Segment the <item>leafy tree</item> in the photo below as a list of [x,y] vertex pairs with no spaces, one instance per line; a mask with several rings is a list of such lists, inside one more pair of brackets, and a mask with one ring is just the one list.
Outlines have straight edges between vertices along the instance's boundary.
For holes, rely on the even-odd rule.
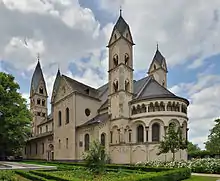
[[30,133],[30,127],[31,115],[26,105],[26,101],[21,95],[18,91],[19,87],[18,83],[16,83],[14,78],[12,75],[1,72],[0,73],[0,111],[3,115],[0,118],[0,157],[4,157],[8,154],[12,155],[18,153],[21,149]]
[[201,150],[198,145],[199,144],[193,144],[192,142],[188,142],[187,149],[189,154],[190,153],[201,151]]
[[215,121],[215,125],[214,126],[210,131],[210,133],[208,137],[208,141],[206,143],[205,141],[205,146],[206,150],[210,151],[211,152],[216,154],[220,154],[220,119],[216,119]]
[[182,137],[182,132],[180,128],[180,126],[176,131],[175,127],[176,128],[174,123],[173,123],[169,126],[167,134],[164,136],[164,140],[160,142],[159,149],[159,153],[156,153],[159,155],[163,153],[168,153],[170,150],[173,156],[172,157],[173,162],[175,159],[175,153],[180,150],[183,150],[187,148],[187,144],[186,140]]
[[89,150],[84,154],[84,159],[86,163],[87,168],[93,172],[93,173],[98,174],[103,173],[101,172],[105,171],[105,165],[108,159],[108,157],[106,153],[105,154],[105,150],[104,146],[101,145],[99,141],[93,141],[90,146]]

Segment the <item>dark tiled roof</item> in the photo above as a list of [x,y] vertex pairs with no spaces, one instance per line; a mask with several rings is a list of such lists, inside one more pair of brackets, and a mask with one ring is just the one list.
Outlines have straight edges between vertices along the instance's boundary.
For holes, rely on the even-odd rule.
[[54,83],[52,91],[51,102],[53,102],[54,96],[55,96],[59,85],[61,74],[60,75],[60,70],[58,69],[56,77]]
[[122,34],[123,34],[127,28],[129,28],[128,24],[126,22],[121,15],[120,15],[114,27],[114,29],[117,29],[121,35]]
[[[98,93],[97,89],[91,87],[75,80],[71,78],[66,76],[67,75],[62,75],[73,89],[74,90],[79,92],[83,94],[86,94],[92,97],[98,98]],[[86,92],[89,91],[89,94]]]
[[152,76],[148,76],[148,82],[147,80],[146,84],[142,90],[140,94],[136,99],[148,98],[152,98],[167,97],[177,97],[177,96],[168,90],[164,87],[159,84],[156,80],[154,80]]
[[109,119],[109,117],[108,113],[103,113],[105,114],[101,114],[97,115],[93,118],[88,121],[82,125],[78,127],[85,126],[86,126],[94,124],[101,123]]
[[108,99],[106,99],[106,100],[101,106],[99,109],[100,110],[104,110],[102,109],[108,108]]
[[31,84],[31,91],[32,89],[35,93],[36,92],[40,82],[42,80],[44,81],[43,73],[41,67],[39,60],[38,62],[33,75],[32,77]]
[[162,55],[158,49],[157,49],[153,59],[153,61],[156,61],[159,65],[163,65],[162,64],[165,59]]

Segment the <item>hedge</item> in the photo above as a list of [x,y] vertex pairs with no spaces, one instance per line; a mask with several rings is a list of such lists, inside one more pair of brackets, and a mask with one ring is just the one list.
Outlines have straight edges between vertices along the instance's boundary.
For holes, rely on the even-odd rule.
[[32,172],[22,171],[15,171],[15,173],[27,179],[35,181],[50,181],[48,179],[41,177],[31,173]]
[[0,180],[3,181],[20,181],[16,178],[16,174],[12,171],[10,171],[6,170],[8,171],[2,170],[0,170]]

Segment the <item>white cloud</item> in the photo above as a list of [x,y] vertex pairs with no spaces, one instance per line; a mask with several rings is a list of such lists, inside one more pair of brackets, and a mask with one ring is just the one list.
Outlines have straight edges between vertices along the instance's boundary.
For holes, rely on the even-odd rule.
[[220,99],[220,76],[218,75],[199,75],[197,81],[196,81],[192,83],[182,83],[171,88],[174,92],[178,94],[182,94],[183,92],[187,92],[187,96],[190,100],[190,104],[188,108],[189,126],[190,130],[189,131],[190,140],[191,140],[195,143],[199,144],[200,147],[204,148],[203,142],[204,143],[207,139],[208,133],[209,135],[209,131],[214,125],[214,120],[218,118],[220,114],[220,103],[219,105]]

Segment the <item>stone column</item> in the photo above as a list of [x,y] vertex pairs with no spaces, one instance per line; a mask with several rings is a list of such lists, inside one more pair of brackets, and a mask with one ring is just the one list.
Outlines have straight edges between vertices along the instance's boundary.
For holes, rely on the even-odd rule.
[[168,126],[164,126],[164,136],[166,136],[167,132]]
[[146,142],[149,142],[149,137],[148,133],[149,131],[149,126],[147,126],[146,128],[145,126],[146,134]]

